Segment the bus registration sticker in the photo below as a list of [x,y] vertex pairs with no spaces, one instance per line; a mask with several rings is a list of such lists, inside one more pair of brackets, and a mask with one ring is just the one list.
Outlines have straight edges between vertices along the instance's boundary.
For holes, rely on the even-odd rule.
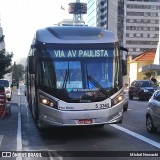
[[78,120],[78,124],[91,124],[92,123],[92,119],[80,119],[82,120]]

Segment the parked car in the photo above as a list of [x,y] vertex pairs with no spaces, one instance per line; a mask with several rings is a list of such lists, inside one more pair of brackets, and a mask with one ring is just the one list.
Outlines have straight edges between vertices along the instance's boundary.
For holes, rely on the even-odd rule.
[[150,132],[152,133],[157,131],[157,129],[160,129],[160,90],[157,90],[150,99],[148,103],[148,108],[146,114],[146,129]]
[[10,81],[6,79],[0,79],[0,85],[4,86],[5,90],[5,94],[8,101],[11,101],[12,95],[12,84],[10,84]]
[[129,98],[131,101],[134,97],[138,97],[140,101],[141,100],[149,100],[149,99],[157,89],[157,88],[151,80],[136,80],[132,82],[130,87],[129,88]]

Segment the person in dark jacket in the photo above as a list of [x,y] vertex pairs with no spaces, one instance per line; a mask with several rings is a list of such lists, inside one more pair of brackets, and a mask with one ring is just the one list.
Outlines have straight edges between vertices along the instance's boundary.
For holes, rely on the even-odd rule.
[[154,84],[157,84],[157,81],[155,77],[153,76],[150,78],[151,82],[152,80]]

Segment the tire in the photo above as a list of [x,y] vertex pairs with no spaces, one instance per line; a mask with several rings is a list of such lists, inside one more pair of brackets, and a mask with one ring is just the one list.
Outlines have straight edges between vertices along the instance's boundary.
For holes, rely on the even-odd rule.
[[146,118],[146,127],[147,131],[151,133],[155,133],[157,130],[158,129],[154,126],[153,121],[150,115],[147,115]]
[[133,94],[132,96],[130,92],[129,95],[129,99],[132,100],[133,98]]
[[142,101],[144,100],[144,98],[140,93],[139,95],[139,100]]
[[128,110],[128,106],[123,106],[123,111],[127,111]]
[[11,101],[11,97],[6,99],[9,101]]

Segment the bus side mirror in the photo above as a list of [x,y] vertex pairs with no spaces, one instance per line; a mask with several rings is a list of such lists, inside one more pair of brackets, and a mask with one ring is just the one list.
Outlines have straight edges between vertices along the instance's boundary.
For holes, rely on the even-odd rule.
[[122,72],[123,76],[127,75],[127,64],[126,60],[122,60],[124,59],[120,60],[122,61]]
[[127,75],[127,58],[126,58],[128,54],[128,49],[121,46],[120,47],[120,51],[122,51],[127,52],[126,56],[125,54],[123,54],[121,62],[122,62],[122,72],[123,76]]
[[29,66],[28,65],[29,72],[30,74],[34,74],[35,72],[34,58],[34,56],[29,56],[29,60],[28,58],[29,64],[28,62]]
[[128,49],[121,46],[120,45],[120,50],[123,51],[127,52],[128,54]]

